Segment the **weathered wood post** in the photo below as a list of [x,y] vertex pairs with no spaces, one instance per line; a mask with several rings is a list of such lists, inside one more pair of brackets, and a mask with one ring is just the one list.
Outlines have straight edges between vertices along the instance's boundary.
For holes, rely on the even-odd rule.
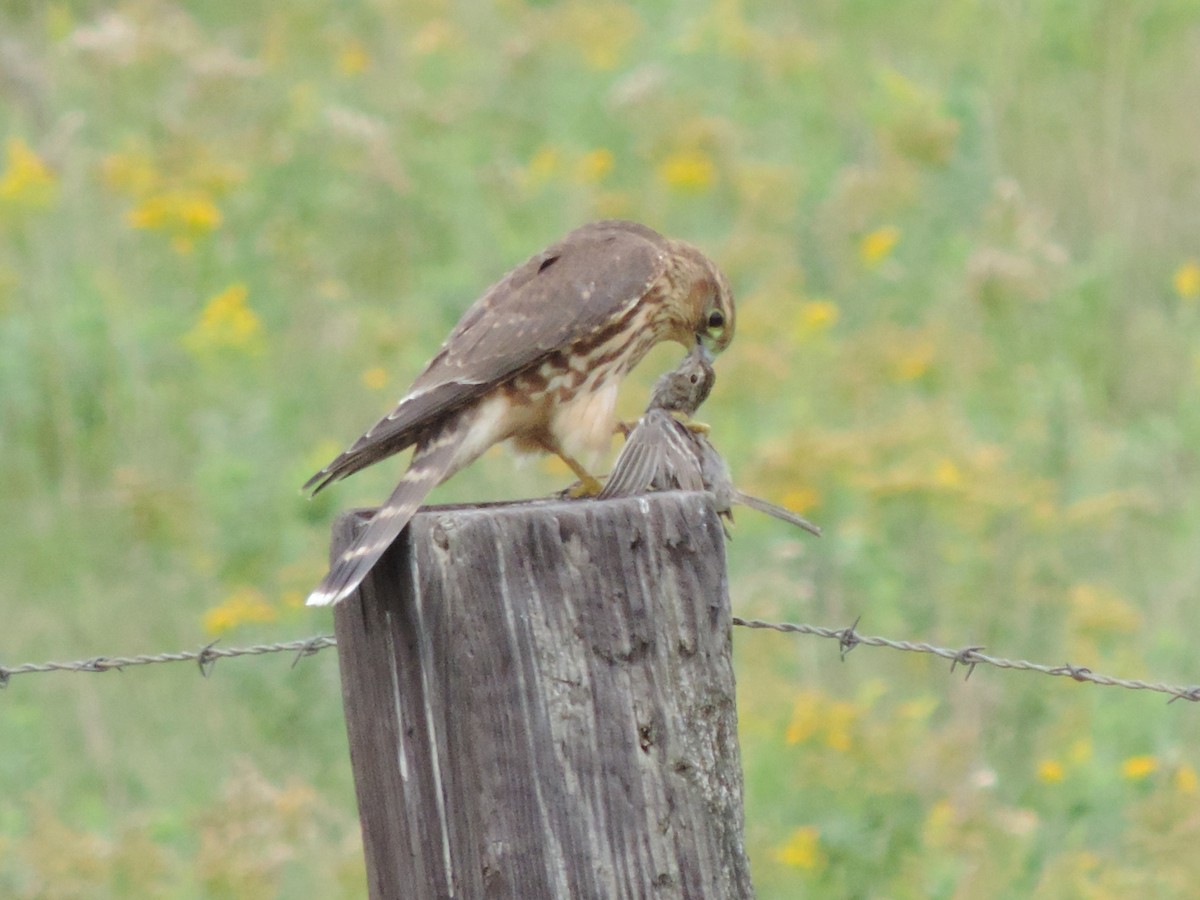
[[[359,591],[337,607],[335,618],[347,724],[372,898],[746,898],[753,894],[743,843],[742,779],[738,748],[723,532],[708,494],[675,492],[608,501],[539,502],[476,508],[431,508],[418,515]],[[351,513],[335,525],[334,555],[347,546],[363,521]]]

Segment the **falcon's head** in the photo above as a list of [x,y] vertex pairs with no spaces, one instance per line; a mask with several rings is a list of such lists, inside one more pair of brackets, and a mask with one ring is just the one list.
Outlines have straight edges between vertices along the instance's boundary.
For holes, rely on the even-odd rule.
[[724,275],[712,262],[706,260],[711,274],[711,282],[707,296],[703,297],[702,314],[696,332],[697,342],[711,357],[723,351],[733,339],[735,327],[735,307],[732,292]]
[[683,277],[675,283],[682,283],[683,307],[686,311],[686,319],[692,338],[685,342],[685,346],[698,345],[706,352],[709,361],[728,346],[733,339],[735,328],[735,306],[732,292],[724,274],[709,258],[696,248],[681,241],[673,242],[674,255],[679,262]]

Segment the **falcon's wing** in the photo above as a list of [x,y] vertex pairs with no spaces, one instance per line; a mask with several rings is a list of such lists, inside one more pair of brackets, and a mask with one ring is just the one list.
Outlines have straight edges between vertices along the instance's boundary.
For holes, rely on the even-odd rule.
[[393,412],[381,420],[306,484],[313,492],[412,444],[421,431],[442,415],[464,405],[558,350],[564,350],[586,335],[599,333],[638,303],[666,269],[667,240],[654,231],[637,223],[614,220],[584,225],[513,270],[489,290],[465,314]]

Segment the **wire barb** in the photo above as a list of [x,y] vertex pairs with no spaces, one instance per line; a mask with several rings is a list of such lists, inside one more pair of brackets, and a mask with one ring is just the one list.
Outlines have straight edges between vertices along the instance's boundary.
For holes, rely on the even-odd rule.
[[847,628],[842,629],[839,639],[839,644],[841,660],[844,662],[848,653],[856,647],[860,642],[859,638],[856,632],[857,627],[861,620],[861,615],[855,619],[853,624]]
[[220,639],[215,639],[201,649],[196,659],[202,677],[207,678],[211,673],[219,657],[213,649]]
[[977,656],[978,652],[984,649],[984,645],[975,645],[961,648],[951,661],[950,671],[953,673],[956,667],[960,664],[968,668],[967,669],[964,681],[968,680],[973,673],[978,661]]

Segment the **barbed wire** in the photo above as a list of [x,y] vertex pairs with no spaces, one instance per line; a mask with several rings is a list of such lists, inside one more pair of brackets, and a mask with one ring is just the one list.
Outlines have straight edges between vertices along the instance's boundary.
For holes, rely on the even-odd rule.
[[1034,672],[1051,676],[1068,677],[1076,681],[1131,690],[1158,692],[1171,695],[1169,702],[1179,699],[1200,702],[1200,685],[1182,686],[1113,677],[1094,672],[1089,668],[1065,663],[1060,666],[1050,666],[1022,660],[1014,660],[983,654],[983,645],[972,645],[957,649],[945,648],[922,642],[899,641],[877,636],[862,635],[857,632],[858,619],[853,625],[839,629],[804,624],[778,623],[734,617],[733,623],[742,627],[811,635],[838,640],[842,658],[859,645],[887,648],[902,651],[931,654],[951,661],[951,672],[959,665],[966,666],[966,678],[970,677],[977,665],[983,664],[999,668]]
[[216,640],[195,651],[169,652],[123,657],[110,657],[102,656],[68,662],[27,663],[11,668],[0,665],[0,688],[7,687],[10,678],[15,675],[61,671],[94,672],[120,671],[128,667],[174,662],[196,661],[202,675],[208,677],[219,658],[260,655],[279,652],[296,652],[292,667],[304,657],[313,655],[323,649],[337,645],[333,635],[319,635],[304,639],[270,644],[262,644],[239,648],[216,648]]
[[[934,655],[949,660],[952,672],[960,665],[966,667],[966,678],[970,677],[977,665],[1031,672],[1105,686],[1167,694],[1174,700],[1200,701],[1200,685],[1183,686],[1114,677],[1094,672],[1088,668],[1067,663],[1055,666],[991,656],[983,653],[984,646],[972,645],[956,649],[941,647],[923,642],[904,641],[857,633],[858,619],[853,625],[838,629],[819,626],[733,617],[733,624],[741,627],[815,636],[838,641],[842,658],[857,646],[868,646]],[[12,667],[0,666],[0,688],[7,687],[11,676],[55,671],[104,672],[136,666],[173,662],[196,661],[202,675],[207,677],[219,659],[244,656],[254,656],[280,652],[295,652],[292,668],[302,659],[337,644],[334,635],[317,635],[305,639],[237,648],[219,648],[214,641],[195,651],[149,654],[126,657],[97,657],[69,662],[28,663]]]

